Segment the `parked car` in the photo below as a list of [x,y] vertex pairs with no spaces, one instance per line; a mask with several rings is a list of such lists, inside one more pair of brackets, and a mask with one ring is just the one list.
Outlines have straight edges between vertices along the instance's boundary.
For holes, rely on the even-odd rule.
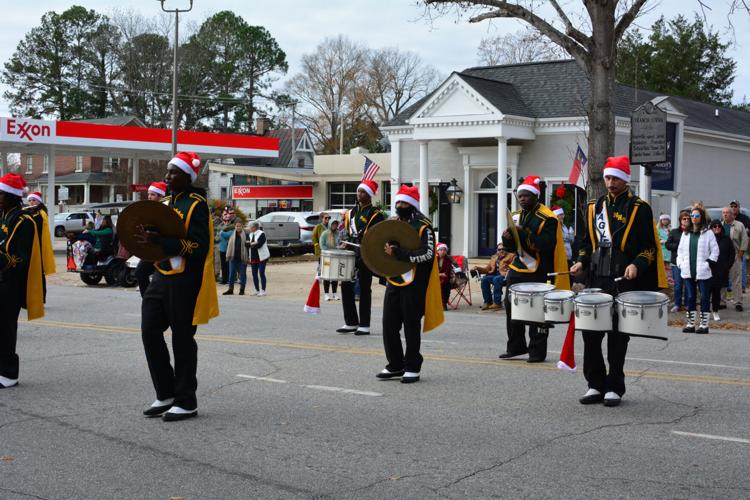
[[54,215],[55,236],[60,237],[64,236],[66,232],[71,232],[75,233],[82,232],[88,222],[95,222],[95,212],[63,212]]
[[[300,253],[311,252],[313,248],[312,241],[312,232],[314,228],[320,221],[320,212],[272,212],[262,216],[256,220],[262,228],[264,223],[285,223],[293,222],[299,224],[299,241],[292,245],[300,248]],[[271,246],[270,240],[268,245]]]
[[[722,207],[706,207],[705,209],[708,220],[718,219],[721,220],[722,218]],[[740,207],[740,212],[749,217],[750,217],[750,210],[744,207]],[[689,206],[684,208],[684,210],[690,211],[691,207]]]

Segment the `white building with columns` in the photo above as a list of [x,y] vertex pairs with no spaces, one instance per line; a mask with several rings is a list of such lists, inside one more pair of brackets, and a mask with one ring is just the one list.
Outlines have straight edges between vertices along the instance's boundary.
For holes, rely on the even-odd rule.
[[[584,112],[589,96],[589,82],[575,61],[550,62],[471,68],[452,74],[432,93],[403,112],[381,129],[391,142],[391,184],[395,190],[400,183],[419,184],[422,212],[429,213],[429,191],[441,190],[454,178],[463,192],[461,203],[442,204],[432,213],[442,241],[449,243],[451,254],[473,256],[492,254],[506,223],[506,208],[516,209],[515,191],[519,178],[538,174],[547,185],[543,201],[548,204],[554,190],[568,179],[578,145],[587,152],[587,123]],[[722,206],[736,198],[750,205],[750,113],[616,84],[615,102],[616,136],[615,155],[629,154],[630,115],[635,108],[650,100],[668,113],[668,162],[655,169],[651,201],[655,214],[670,213],[675,221],[679,209],[700,199],[708,206]],[[633,166],[632,187],[637,193],[641,176],[639,166]],[[578,191],[580,205],[586,201],[582,192],[568,185],[570,192]]]

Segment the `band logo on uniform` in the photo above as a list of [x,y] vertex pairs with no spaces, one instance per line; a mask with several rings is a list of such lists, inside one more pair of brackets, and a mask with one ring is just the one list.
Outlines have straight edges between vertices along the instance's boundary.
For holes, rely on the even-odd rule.
[[597,214],[596,213],[595,226],[598,234],[598,238],[599,242],[612,243],[611,231],[610,230],[608,212],[607,207],[605,202],[602,206],[602,210]]

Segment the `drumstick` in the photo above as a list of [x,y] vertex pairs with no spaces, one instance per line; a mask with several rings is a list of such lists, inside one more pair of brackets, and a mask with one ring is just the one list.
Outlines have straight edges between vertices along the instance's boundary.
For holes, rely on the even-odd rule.
[[568,271],[564,272],[557,272],[547,273],[547,276],[554,276],[563,275],[567,275],[572,274]]
[[626,278],[623,276],[616,278],[612,281],[617,282],[621,281]]
[[360,244],[352,243],[347,241],[343,241],[344,244],[356,247],[361,247],[361,245]]

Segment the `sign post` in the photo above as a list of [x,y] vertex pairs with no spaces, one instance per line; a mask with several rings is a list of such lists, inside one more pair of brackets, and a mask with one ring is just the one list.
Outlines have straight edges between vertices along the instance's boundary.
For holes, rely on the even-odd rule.
[[651,177],[653,166],[667,161],[667,113],[659,108],[651,102],[647,102],[635,109],[631,115],[631,129],[630,152],[631,164],[640,164],[643,168],[643,176],[640,180],[640,196],[649,203],[651,202]]

